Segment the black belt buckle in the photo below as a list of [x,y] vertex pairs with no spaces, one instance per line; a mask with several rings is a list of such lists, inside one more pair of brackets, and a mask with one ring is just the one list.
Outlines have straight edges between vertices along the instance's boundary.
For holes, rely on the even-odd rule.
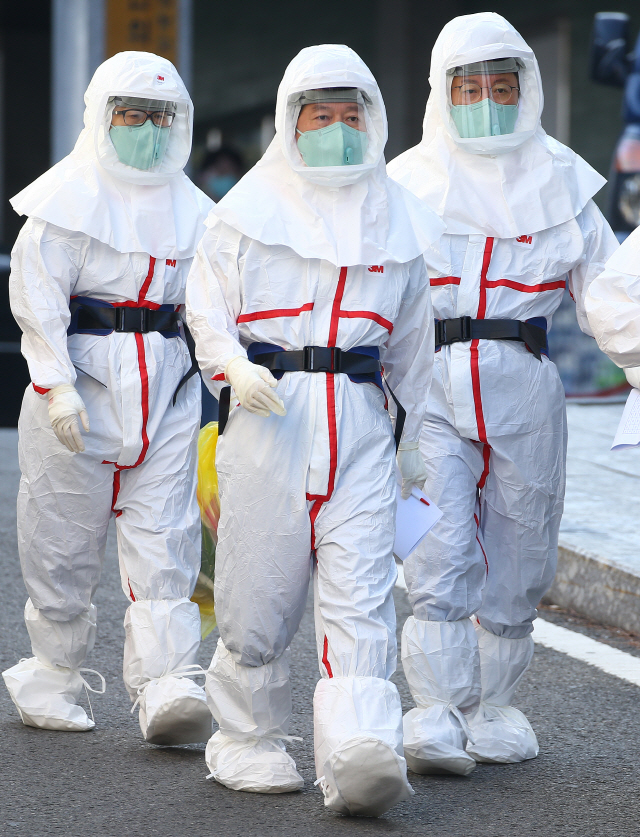
[[148,333],[149,331],[150,312],[149,309],[143,307],[143,308],[138,309],[140,314],[140,324],[139,329],[140,333]]
[[115,309],[115,331],[120,333],[125,331],[125,323],[126,309],[123,307],[119,307]]
[[128,308],[123,306],[115,309],[115,332],[138,333],[149,333],[151,325],[151,313],[149,309],[143,307],[139,308]]
[[446,345],[458,342],[466,342],[472,340],[472,319],[469,315],[458,318],[438,321],[436,328],[436,343],[439,345]]
[[341,349],[337,347],[328,347],[304,346],[304,372],[316,372],[339,373],[341,370]]

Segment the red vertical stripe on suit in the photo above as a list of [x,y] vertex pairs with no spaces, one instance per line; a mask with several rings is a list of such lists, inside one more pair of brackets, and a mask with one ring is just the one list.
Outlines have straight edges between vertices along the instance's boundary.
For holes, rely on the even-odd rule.
[[487,575],[489,570],[487,557],[480,538],[479,533],[479,525],[480,525],[478,517],[475,513],[474,515],[474,519],[476,523],[477,528],[476,539],[479,545],[482,552],[485,564],[486,570]]
[[137,304],[140,305],[145,301],[145,298],[148,291],[153,278],[156,260],[154,257],[150,257],[148,273],[144,281],[139,293]]
[[[307,500],[316,501],[311,508],[310,513],[312,528],[312,548],[315,548],[315,538],[314,525],[322,503],[329,500],[334,490],[337,465],[337,431],[335,401],[335,375],[324,373],[326,380],[327,412],[330,457],[328,481],[326,494],[322,495],[307,494]],[[337,338],[338,326],[341,313],[340,308],[345,286],[347,274],[347,268],[343,266],[340,270],[338,283],[332,307],[332,311],[329,331],[328,346],[333,347]]]
[[122,512],[116,508],[120,487],[121,472],[117,467],[114,473],[113,484],[113,488],[112,505],[111,509],[117,516],[121,516]]
[[328,344],[329,347],[334,347],[336,344],[340,315],[341,304],[344,292],[347,274],[347,268],[343,266],[340,270],[339,278],[333,305],[332,310],[329,333]]
[[141,464],[145,457],[149,446],[149,440],[147,432],[147,426],[149,414],[149,385],[144,342],[144,336],[140,333],[135,333],[136,342],[141,383],[141,400],[142,422],[141,437],[142,435],[142,448],[138,459],[132,467],[136,467]]
[[325,633],[324,639],[323,652],[322,662],[324,665],[327,672],[329,678],[333,678],[332,669],[328,659],[328,639]]
[[477,484],[478,489],[482,489],[486,482],[487,477],[489,473],[490,459],[491,448],[486,442],[483,446],[483,462],[484,464],[483,471]]
[[[337,431],[335,401],[335,375],[325,373],[327,398],[328,428],[329,435],[330,461],[329,474],[326,499],[330,498],[334,490],[337,465]],[[332,347],[336,345],[342,300],[344,293],[348,269],[343,266],[340,270],[339,278],[333,305],[329,333],[328,346]]]
[[335,484],[335,477],[337,466],[337,431],[335,401],[335,375],[325,373],[327,394],[328,429],[329,435],[330,462],[329,469],[329,474],[327,490],[327,499],[329,499],[333,493]]
[[[475,339],[471,343],[470,354],[472,386],[476,419],[479,441],[487,444],[486,430],[482,405],[479,369],[479,353],[478,348],[479,340]],[[484,319],[486,312],[486,285],[488,269],[490,264],[494,241],[493,237],[487,237],[485,245],[480,280],[479,299],[476,319]]]
[[479,301],[476,319],[484,319],[486,314],[486,301],[487,279],[488,268],[489,268],[495,238],[489,237],[486,240],[481,271],[479,295]]

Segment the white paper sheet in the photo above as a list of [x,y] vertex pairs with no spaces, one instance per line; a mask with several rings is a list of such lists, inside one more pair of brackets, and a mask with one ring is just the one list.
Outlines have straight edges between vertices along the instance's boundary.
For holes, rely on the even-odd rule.
[[633,388],[628,397],[616,434],[612,446],[611,450],[619,450],[640,445],[640,390]]
[[393,552],[402,562],[410,555],[442,516],[442,511],[422,492],[414,487],[411,496],[406,500],[402,500],[399,484],[397,490],[396,534]]

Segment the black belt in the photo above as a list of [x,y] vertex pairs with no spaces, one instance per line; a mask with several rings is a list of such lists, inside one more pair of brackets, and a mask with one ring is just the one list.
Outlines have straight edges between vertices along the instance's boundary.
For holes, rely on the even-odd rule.
[[292,372],[299,371],[313,373],[325,372],[330,373],[344,373],[348,375],[374,375],[381,370],[381,364],[379,360],[373,357],[354,352],[344,351],[337,347],[325,347],[307,346],[300,350],[256,353],[254,362],[267,368],[271,371]]
[[490,319],[480,320],[466,316],[453,319],[436,320],[435,329],[435,346],[438,350],[441,346],[459,342],[466,342],[476,339],[487,339],[510,340],[523,342],[537,359],[541,361],[541,354],[547,351],[547,336],[546,329],[532,323],[515,320]]
[[[272,372],[299,372],[336,374],[341,373],[349,375],[370,376],[370,381],[376,384],[376,374],[381,372],[382,366],[379,359],[352,351],[345,351],[337,347],[328,347],[306,346],[301,350],[266,352],[255,352],[254,363],[265,367]],[[219,402],[219,417],[218,422],[219,434],[223,434],[229,414],[231,388],[227,386],[221,390]],[[407,413],[387,384],[397,409],[396,425],[394,434],[397,450],[401,437]]]
[[113,306],[109,304],[97,303],[90,299],[82,300],[75,298],[70,301],[70,312],[73,317],[68,334],[84,333],[100,333],[106,330],[122,333],[139,333],[160,332],[166,337],[179,337],[181,323],[183,326],[185,339],[192,363],[190,368],[180,381],[173,395],[173,404],[175,405],[178,394],[183,385],[199,371],[198,363],[195,356],[195,343],[186,325],[182,323],[181,316],[171,306],[171,310],[156,310],[144,307]]
[[79,331],[86,330],[107,329],[117,332],[131,333],[168,332],[178,332],[181,320],[180,315],[174,311],[153,310],[145,307],[114,307],[90,306],[80,304],[77,310],[76,326]]

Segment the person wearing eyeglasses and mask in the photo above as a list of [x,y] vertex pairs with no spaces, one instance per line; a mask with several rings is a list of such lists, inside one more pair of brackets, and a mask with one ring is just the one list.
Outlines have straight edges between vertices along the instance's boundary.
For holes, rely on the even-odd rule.
[[85,686],[84,664],[96,638],[96,609],[93,599],[100,577],[109,520],[115,516],[122,588],[130,603],[125,618],[124,681],[132,701],[137,702],[142,733],[150,743],[172,745],[207,740],[212,730],[204,690],[188,676],[195,671],[201,631],[197,604],[190,602],[200,565],[200,526],[196,495],[196,448],[200,414],[200,388],[180,324],[186,277],[212,203],[183,173],[191,148],[192,102],[172,63],[147,52],[123,52],[107,60],[96,71],[86,93],[85,126],[72,153],[11,200],[15,211],[28,217],[12,252],[10,295],[12,311],[23,332],[22,347],[33,383],[25,393],[19,423],[20,487],[18,501],[18,543],[24,580],[29,596],[24,613],[34,655],[4,672],[4,680],[25,725],[78,732],[95,726],[78,701]]
[[564,392],[556,368],[547,355],[547,332],[567,286],[573,296],[580,328],[591,335],[584,308],[585,292],[618,244],[592,198],[605,182],[586,162],[542,130],[543,92],[535,53],[503,17],[490,12],[454,18],[445,26],[434,45],[422,142],[388,164],[389,174],[428,204],[445,222],[448,230],[434,247],[447,266],[430,274],[436,322],[436,360],[421,448],[428,474],[425,489],[444,514],[404,566],[412,612],[402,632],[403,667],[417,705],[404,718],[404,747],[409,767],[419,773],[470,774],[477,762],[512,763],[537,756],[537,738],[526,717],[512,705],[513,695],[533,656],[532,633],[537,604],[554,580],[565,479],[566,435]]
[[259,163],[223,198],[210,215],[187,284],[187,316],[205,382],[223,400],[233,386],[232,409],[218,445],[217,460],[221,505],[216,562],[216,612],[221,636],[207,676],[207,697],[220,728],[207,744],[206,762],[214,778],[231,789],[273,793],[299,790],[304,782],[286,748],[292,711],[288,648],[303,615],[311,574],[314,582],[317,648],[321,677],[313,697],[316,773],[328,808],[345,814],[377,816],[411,795],[402,750],[401,708],[397,689],[389,680],[396,666],[395,618],[392,592],[397,573],[392,553],[396,489],[394,436],[380,376],[382,364],[388,384],[407,413],[397,458],[405,495],[425,478],[417,441],[425,410],[433,352],[433,325],[428,277],[422,253],[445,229],[435,214],[386,175],[383,152],[387,136],[385,109],[376,81],[358,56],[346,46],[329,45],[304,48],[288,67],[278,91],[275,138]]

